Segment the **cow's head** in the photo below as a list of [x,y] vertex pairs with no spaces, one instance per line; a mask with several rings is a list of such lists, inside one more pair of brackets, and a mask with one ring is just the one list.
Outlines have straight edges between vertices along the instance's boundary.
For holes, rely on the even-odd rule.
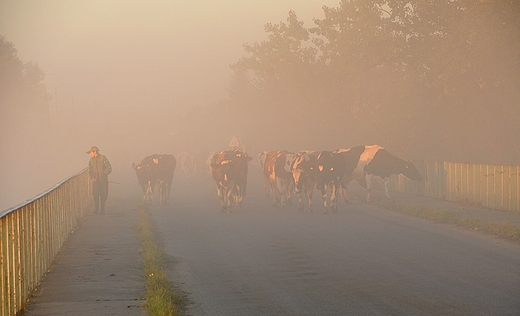
[[409,179],[415,181],[423,181],[423,177],[422,176],[418,170],[412,162],[406,162],[406,163],[401,171],[402,174]]
[[300,152],[294,156],[292,167],[293,178],[295,183],[296,193],[298,193],[301,189],[301,182],[309,179],[314,181],[316,176],[316,158],[304,152]]
[[327,151],[323,151],[318,155],[317,160],[317,171],[316,175],[317,179],[317,189],[324,189],[325,184],[333,180],[334,176],[334,166],[332,157],[332,153]]
[[288,174],[292,173],[292,168],[294,156],[294,155],[296,155],[285,150],[278,152],[278,153],[275,159],[275,163],[277,167],[276,167],[278,171],[276,172],[284,172]]
[[232,174],[232,170],[237,166],[239,162],[238,159],[233,151],[226,151],[215,154],[210,165],[212,169],[213,176],[216,182],[220,182],[225,185],[229,181]]
[[140,184],[144,183],[148,181],[147,176],[147,174],[145,166],[141,164],[136,165],[135,163],[132,163],[132,168],[135,170],[137,178],[138,178],[138,183]]

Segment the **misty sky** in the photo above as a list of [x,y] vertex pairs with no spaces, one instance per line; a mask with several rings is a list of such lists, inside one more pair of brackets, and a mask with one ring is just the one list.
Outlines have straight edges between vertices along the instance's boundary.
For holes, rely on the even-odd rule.
[[133,98],[140,98],[151,105],[166,102],[178,105],[180,110],[194,106],[208,106],[225,97],[230,77],[229,65],[237,61],[244,54],[242,44],[260,41],[266,37],[263,27],[267,22],[278,23],[285,20],[290,10],[294,10],[307,26],[312,25],[312,17],[323,18],[322,5],[338,6],[339,0],[304,1],[298,0],[280,0],[244,1],[234,0],[212,1],[123,1],[103,0],[99,1],[39,0],[2,0],[0,4],[0,33],[17,48],[20,60],[37,62],[46,73],[45,82],[50,93],[58,92],[58,98],[72,98],[79,116],[83,106],[101,104],[123,102],[123,92],[133,91]]
[[22,62],[36,61],[46,74],[44,81],[48,93],[53,98],[48,102],[50,123],[59,134],[32,136],[28,137],[19,131],[17,122],[11,122],[9,135],[3,135],[2,143],[0,188],[4,195],[0,200],[0,210],[15,205],[42,192],[61,180],[82,170],[88,163],[87,148],[95,144],[110,158],[114,166],[113,179],[121,182],[122,173],[132,171],[130,165],[151,153],[176,153],[175,145],[149,142],[155,131],[139,131],[138,121],[148,120],[155,124],[166,124],[173,113],[185,114],[189,108],[211,107],[226,96],[232,73],[229,66],[245,54],[242,44],[259,42],[267,38],[264,29],[264,24],[286,22],[289,10],[294,10],[307,27],[313,26],[312,18],[323,18],[322,6],[337,7],[340,0],[303,1],[299,0],[271,0],[171,1],[151,0],[143,1],[99,0],[83,1],[61,0],[0,0],[0,34],[18,50],[18,57]]

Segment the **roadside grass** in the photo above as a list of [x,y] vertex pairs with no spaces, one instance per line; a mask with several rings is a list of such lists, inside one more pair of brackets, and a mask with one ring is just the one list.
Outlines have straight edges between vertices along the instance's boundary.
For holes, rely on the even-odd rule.
[[520,241],[520,227],[510,222],[492,222],[483,220],[480,218],[476,218],[462,217],[449,210],[436,209],[423,206],[405,204],[401,202],[393,200],[383,200],[378,204],[382,207],[408,215],[413,217],[425,219],[436,223],[449,224],[473,230],[482,231],[488,233],[513,241]]
[[146,281],[146,302],[143,306],[151,316],[174,316],[181,315],[181,309],[186,304],[181,295],[173,291],[167,278],[165,267],[167,262],[160,246],[158,245],[151,219],[144,206],[140,205],[138,209],[139,213],[139,221],[137,227],[139,239],[142,247],[141,254],[144,264],[143,275]]

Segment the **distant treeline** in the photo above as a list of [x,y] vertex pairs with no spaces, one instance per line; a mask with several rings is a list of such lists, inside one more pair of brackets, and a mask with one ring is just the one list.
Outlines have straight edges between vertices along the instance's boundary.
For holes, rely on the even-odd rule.
[[205,111],[196,108],[183,123],[193,139],[206,139],[209,131],[219,131],[220,135],[236,135],[260,149],[309,148],[315,149],[377,143],[410,158],[481,163],[517,164],[520,159],[520,2],[515,0],[462,0],[444,1],[422,0],[342,0],[337,8],[323,6],[324,18],[314,20],[315,25],[307,28],[294,11],[289,12],[286,22],[265,25],[267,39],[258,43],[244,45],[246,55],[231,66],[234,71],[228,99]]
[[[44,72],[36,62],[25,62],[19,59],[17,50],[13,44],[0,35],[0,114],[0,125],[5,126],[6,121],[18,119],[20,115],[23,115],[23,122],[31,121],[30,124],[37,124],[37,119],[43,119],[43,115],[48,115],[47,96],[45,89],[42,83],[45,76]],[[18,128],[24,128],[20,124]],[[36,118],[36,122],[31,120]]]

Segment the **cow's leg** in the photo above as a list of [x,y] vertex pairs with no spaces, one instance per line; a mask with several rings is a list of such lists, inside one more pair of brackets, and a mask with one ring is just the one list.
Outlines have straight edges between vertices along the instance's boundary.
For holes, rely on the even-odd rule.
[[270,198],[270,188],[269,179],[262,175],[262,176],[264,183],[264,188],[266,196],[266,197]]
[[332,212],[336,212],[337,210],[337,199],[338,183],[337,185],[336,183],[332,185],[331,192],[331,198],[330,207]]
[[353,179],[351,176],[349,177],[344,177],[341,182],[340,184],[341,186],[341,195],[346,204],[352,204],[349,199],[348,197],[348,193],[347,189],[349,184]]
[[153,187],[151,181],[148,181],[147,185],[146,194],[146,199],[147,203],[153,204]]
[[157,185],[158,189],[158,203],[161,207],[163,204],[163,190],[164,192],[163,183],[164,185],[163,181],[159,181]]
[[280,202],[283,209],[284,206],[285,207],[286,198],[287,194],[286,192],[287,188],[285,179],[278,177],[276,179],[276,186],[279,193],[279,198],[277,202]]
[[225,194],[226,198],[226,210],[229,215],[231,212],[231,202],[233,194],[233,191],[232,187],[234,186],[228,186],[227,185]]
[[324,185],[323,189],[321,189],[322,196],[323,200],[324,209],[324,213],[328,213],[327,202],[327,185]]
[[348,183],[342,182],[339,187],[340,193],[341,196],[346,204],[351,204],[351,203],[348,198],[347,187]]
[[385,194],[387,199],[391,199],[390,195],[389,194],[389,178],[384,178],[383,182],[385,191]]
[[147,186],[143,184],[141,184],[142,191],[143,195],[143,202],[146,203],[147,201]]
[[366,184],[367,196],[366,203],[370,205],[371,193],[372,188],[371,190],[372,175],[368,174],[366,174],[365,177]]
[[290,203],[290,196],[289,183],[287,179],[283,179],[282,182],[282,207],[286,208],[285,207]]
[[270,180],[269,182],[269,198],[272,202],[272,206],[275,206],[274,197],[275,199],[275,193],[273,184]]
[[292,184],[291,178],[286,178],[284,179],[285,195],[285,205],[291,205],[291,193],[294,188]]
[[280,201],[280,196],[278,188],[276,184],[276,181],[272,181],[270,182],[271,192],[272,206],[277,206]]
[[304,211],[303,196],[303,190],[300,190],[298,193],[298,210],[300,211]]
[[235,208],[238,209],[240,208],[242,203],[244,194],[243,191],[243,186],[241,185],[236,185],[235,187],[234,194],[235,204]]
[[307,188],[306,189],[306,193],[308,200],[308,204],[309,212],[313,212],[312,200],[313,192],[313,188],[314,184],[312,184]]
[[161,189],[160,193],[161,195],[161,200],[160,202],[161,206],[165,206],[167,203],[166,196],[166,192],[167,184],[164,182],[163,182],[160,187]]
[[169,205],[170,203],[170,199],[171,187],[171,183],[172,182],[168,183],[165,194],[166,198],[166,204]]
[[220,206],[221,211],[224,211],[224,200],[223,189],[223,185],[220,181],[218,184],[217,182],[217,195],[219,200]]

